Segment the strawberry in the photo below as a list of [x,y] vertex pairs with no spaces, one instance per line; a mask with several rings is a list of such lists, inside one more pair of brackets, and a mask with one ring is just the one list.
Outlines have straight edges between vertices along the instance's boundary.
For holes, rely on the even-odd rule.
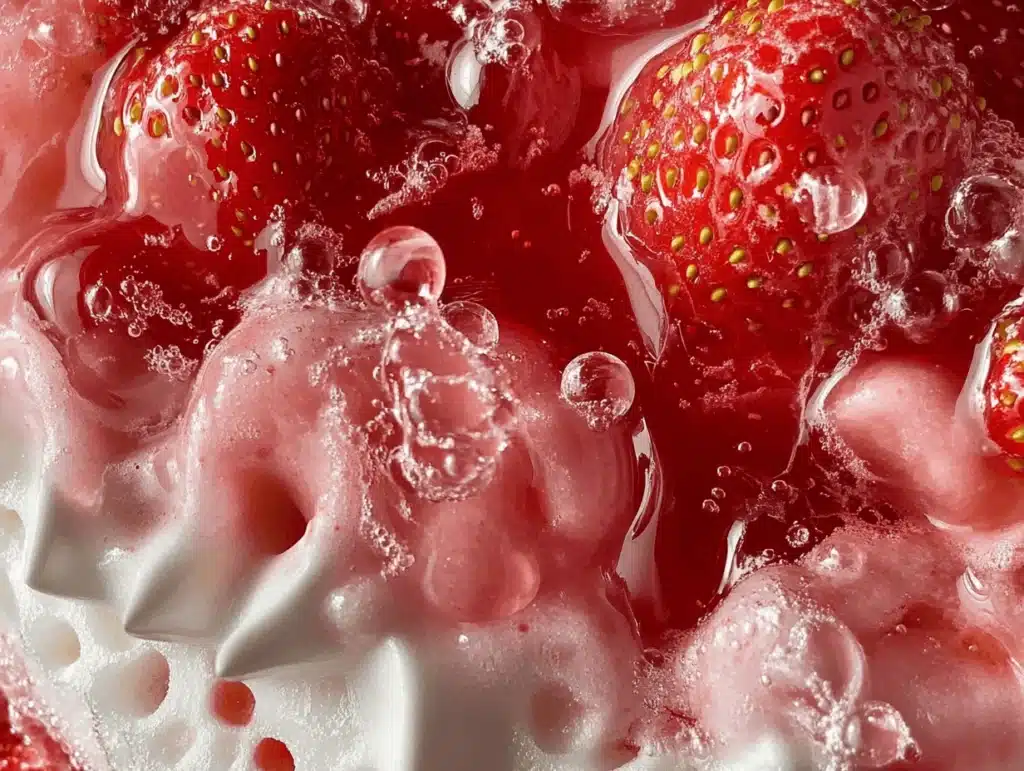
[[988,436],[998,449],[1001,457],[1013,472],[1024,472],[1024,389],[1024,306],[1018,300],[1007,306],[1002,315],[996,320],[990,342],[988,367],[985,374],[983,403],[985,428]]
[[150,213],[168,225],[181,225],[192,243],[232,254],[232,260],[261,263],[256,241],[276,213],[296,211],[302,219],[310,219],[329,196],[339,204],[353,194],[382,126],[392,115],[381,77],[362,54],[349,23],[303,0],[227,0],[191,17],[177,33],[130,54],[109,94],[99,142],[99,160],[108,176],[108,195],[132,214]]
[[954,44],[958,59],[967,66],[979,92],[999,116],[1015,123],[1019,130],[1024,128],[1024,7],[1009,0],[955,0],[944,8],[934,9],[919,12],[912,8],[904,8],[901,12],[905,18],[929,18],[932,27]]
[[74,767],[56,740],[52,738],[44,727],[32,718],[19,716],[16,721],[12,720],[12,712],[6,696],[0,691],[0,771],[32,771],[38,769],[46,769],[50,771],[73,771]]
[[689,335],[727,351],[720,356],[766,363],[766,371],[798,378],[808,363],[811,348],[826,336],[822,319],[868,235],[885,232],[913,240],[929,213],[944,211],[946,196],[971,148],[980,111],[963,70],[920,20],[893,22],[881,6],[865,0],[756,0],[718,14],[714,21],[650,61],[624,97],[604,148],[605,167],[619,180],[617,195],[627,236],[653,259]]

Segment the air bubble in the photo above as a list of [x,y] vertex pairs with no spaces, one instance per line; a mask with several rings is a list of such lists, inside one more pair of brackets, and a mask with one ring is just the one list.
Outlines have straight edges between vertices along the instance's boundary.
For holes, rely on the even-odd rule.
[[425,302],[434,303],[438,300],[444,287],[446,276],[446,266],[442,252],[436,241],[424,231],[410,227],[392,227],[381,232],[371,240],[361,255],[357,275],[358,286],[365,300],[371,305],[395,310],[410,304]]
[[62,669],[72,665],[79,659],[81,652],[80,641],[73,627],[63,619],[45,616],[34,622],[28,634],[28,638],[42,664],[49,669]]
[[794,548],[800,548],[806,546],[810,540],[810,532],[808,528],[800,525],[794,525],[789,530],[786,537],[787,543]]
[[113,301],[112,294],[108,288],[101,284],[96,284],[87,288],[84,294],[84,301],[87,309],[91,317],[97,321],[103,321],[109,319],[112,313],[113,307]]
[[590,352],[576,357],[563,371],[561,383],[561,397],[582,416],[593,431],[605,431],[629,412],[635,398],[635,384],[628,366],[614,355],[603,352]]
[[951,240],[956,246],[964,248],[983,248],[1009,236],[1019,219],[1024,195],[1020,189],[1000,177],[987,175],[976,175],[964,179],[954,192],[946,217],[946,228]]
[[717,502],[711,499],[705,499],[702,504],[702,508],[705,513],[710,514],[716,514],[720,513],[720,507]]
[[467,301],[457,301],[446,305],[442,310],[442,317],[447,323],[465,337],[476,347],[486,351],[493,350],[497,345],[499,338],[499,330],[498,323],[492,312],[478,303]]
[[793,201],[802,219],[813,227],[816,233],[828,235],[841,233],[854,227],[863,217],[867,210],[868,196],[864,181],[858,176],[835,167],[828,167],[804,172],[799,179]]

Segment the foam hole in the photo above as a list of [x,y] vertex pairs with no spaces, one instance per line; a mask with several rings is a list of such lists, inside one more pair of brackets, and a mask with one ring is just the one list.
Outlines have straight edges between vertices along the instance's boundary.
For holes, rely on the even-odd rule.
[[33,622],[28,632],[28,638],[41,663],[49,669],[62,669],[75,663],[81,655],[81,647],[79,639],[73,627],[63,619],[44,615]]
[[12,510],[0,506],[0,547],[5,547],[13,543],[21,541],[23,534],[23,524],[18,514]]
[[157,651],[149,649],[140,656],[126,663],[109,666],[97,675],[91,691],[92,699],[101,710],[110,710],[126,717],[143,718],[154,713],[165,699],[168,691],[170,675],[169,666],[164,656]]
[[241,682],[227,681],[218,681],[213,687],[211,695],[211,711],[218,720],[227,725],[241,727],[248,725],[251,721],[255,708],[255,698],[248,686]]
[[195,737],[193,729],[185,720],[176,719],[163,724],[157,729],[150,741],[150,745],[154,756],[166,764],[172,766],[180,762],[192,745]]
[[294,546],[305,533],[307,521],[296,501],[284,483],[271,474],[252,472],[246,476],[244,506],[247,513],[248,526],[247,531],[257,552],[266,555],[279,555]]
[[273,738],[264,738],[256,745],[253,755],[254,762],[259,771],[294,771],[295,767],[293,756],[284,742]]

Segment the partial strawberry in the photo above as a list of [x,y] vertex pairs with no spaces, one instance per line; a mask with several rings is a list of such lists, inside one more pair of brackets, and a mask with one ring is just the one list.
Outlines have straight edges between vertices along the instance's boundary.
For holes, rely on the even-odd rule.
[[185,21],[187,15],[199,5],[199,0],[82,0],[85,15],[93,24],[98,42],[108,54],[114,54],[124,46],[134,41],[157,35],[166,35]]
[[768,373],[799,379],[809,361],[811,349],[825,338],[822,318],[866,236],[885,231],[903,240],[914,240],[929,211],[944,212],[946,192],[959,177],[963,158],[969,155],[980,113],[971,85],[949,51],[918,19],[895,23],[878,3],[837,0],[757,0],[719,14],[711,24],[650,61],[626,95],[606,142],[606,166],[619,180],[617,195],[628,236],[670,272],[665,281],[676,310],[693,333],[737,360],[762,361]]
[[912,7],[902,7],[901,17],[910,20],[918,18],[926,21],[955,46],[957,58],[967,66],[980,94],[1000,117],[1012,121],[1019,130],[1024,129],[1024,7],[1008,0],[953,0],[946,8],[932,9],[926,6],[936,4],[917,1],[924,9],[919,11]]
[[6,695],[0,692],[0,771],[35,771],[39,769],[50,771],[74,771],[74,767],[64,751],[56,740],[50,736],[45,727],[32,718],[13,714]]
[[988,367],[984,383],[984,419],[988,437],[995,443],[1010,469],[1015,472],[1024,472],[1024,306],[1018,300],[1007,306],[1002,315],[996,320],[991,338]]
[[374,66],[363,55],[348,22],[302,0],[226,0],[194,16],[173,36],[139,48],[129,56],[108,98],[99,147],[100,162],[107,173],[109,197],[133,214],[149,213],[168,225],[180,225],[192,243],[230,252],[236,260],[261,262],[256,240],[279,211],[296,211],[307,220],[329,199],[336,204],[352,196],[384,127],[393,117],[390,101]]

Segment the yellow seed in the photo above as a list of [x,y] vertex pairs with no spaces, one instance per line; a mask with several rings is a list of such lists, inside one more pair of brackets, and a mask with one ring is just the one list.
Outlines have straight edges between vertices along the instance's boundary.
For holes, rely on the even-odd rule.
[[916,202],[920,197],[920,195],[919,191],[915,190],[914,190],[910,193],[909,197],[912,202]]
[[936,80],[933,80],[930,85],[932,93],[936,97],[940,97],[942,93],[942,86],[940,82]]
[[259,63],[254,57],[250,56],[247,59],[247,64],[249,68],[252,72],[257,72],[259,69]]
[[789,309],[793,308],[795,304],[795,300],[791,298],[788,298],[783,301],[782,308]]
[[190,41],[192,45],[199,45],[202,43],[203,39],[202,33],[196,29],[191,36]]
[[954,113],[950,118],[949,123],[950,127],[954,130],[959,130],[962,125],[962,119],[959,113]]
[[648,193],[653,189],[654,176],[650,173],[645,173],[641,178],[641,188],[643,192]]
[[777,12],[785,7],[785,0],[771,0],[768,6],[767,11],[769,14]]
[[622,136],[622,140],[621,140],[623,144],[628,145],[632,142],[633,138],[633,134],[631,130],[626,130]]
[[698,72],[702,71],[710,61],[710,56],[706,53],[703,52],[696,55],[693,60],[693,71]]
[[672,69],[670,79],[673,85],[678,85],[683,79],[691,74],[693,68],[691,63],[688,61],[678,65]]
[[987,100],[983,97],[978,97],[976,101],[976,105],[980,111],[984,111],[987,106]]
[[741,263],[746,259],[747,253],[743,248],[736,248],[731,253],[727,261],[732,265],[737,265]]
[[724,67],[720,64],[716,64],[711,73],[711,77],[714,82],[718,83],[723,79],[724,75]]
[[729,195],[729,204],[732,210],[738,209],[743,204],[743,194],[741,190],[737,189],[733,189]]
[[810,276],[813,271],[813,264],[809,262],[803,264],[798,267],[797,272],[798,277],[803,278]]
[[1011,391],[1005,391],[1000,397],[1000,401],[1004,406],[1009,407],[1013,407],[1016,403],[1018,398],[1016,394]]
[[139,123],[143,116],[143,108],[140,102],[134,102],[129,110],[129,117],[132,123]]
[[693,141],[697,144],[702,144],[707,139],[708,131],[707,124],[701,123],[694,127],[692,135]]
[[667,76],[671,69],[670,65],[664,65],[657,71],[656,76],[659,80],[663,79]]
[[704,90],[702,86],[698,85],[692,89],[692,100],[695,104],[699,103],[702,98],[704,94]]
[[930,183],[930,187],[933,192],[937,192],[942,189],[944,182],[942,175],[936,175],[932,177]]
[[1013,441],[1019,443],[1024,443],[1024,424],[1008,432],[1007,437]]
[[244,232],[240,227],[236,226],[232,226],[231,229],[235,236],[239,238],[243,236]]
[[808,78],[811,83],[820,84],[824,82],[826,78],[826,74],[824,70],[817,68],[810,71],[808,75]]
[[175,91],[175,82],[170,78],[166,78],[161,82],[160,91],[161,96],[166,98],[172,95]]
[[216,168],[218,175],[223,179],[227,179],[230,175],[229,171],[222,165],[218,165]]
[[735,10],[730,10],[725,14],[724,14],[721,20],[722,26],[730,24],[734,21],[735,17]]
[[756,19],[751,22],[747,29],[747,35],[756,35],[762,28],[762,22],[760,19]]
[[665,179],[666,185],[670,188],[675,187],[678,182],[679,173],[677,168],[672,167],[666,170],[665,175]]
[[669,103],[662,112],[663,118],[670,119],[676,115],[677,109],[676,105]]
[[840,60],[840,64],[844,67],[848,67],[852,65],[855,59],[855,54],[853,49],[846,49],[841,53]]
[[652,142],[647,149],[647,157],[651,159],[657,157],[661,150],[661,144],[658,142]]
[[254,41],[257,36],[256,30],[253,27],[249,26],[243,30],[242,35],[250,41]]
[[702,52],[712,38],[706,33],[699,33],[693,40],[691,46],[691,56],[695,56]]
[[627,115],[633,111],[637,105],[636,101],[631,98],[625,99],[620,107],[620,115],[624,116]]
[[262,189],[258,186],[254,185],[252,188],[252,192],[255,198],[258,200],[262,199],[263,194]]
[[219,122],[226,125],[230,123],[231,119],[231,113],[226,109],[222,107],[216,107],[216,116]]
[[780,255],[786,255],[792,250],[793,244],[791,240],[787,238],[782,238],[777,243],[775,249],[776,253]]
[[1015,458],[1007,458],[1007,464],[1010,469],[1015,472],[1019,472],[1024,471],[1024,460]]
[[287,21],[281,21],[279,24],[279,30],[283,36],[287,36],[290,32],[290,26]]
[[638,158],[634,158],[627,166],[627,178],[631,181],[635,179],[639,175],[641,168],[641,162]]
[[657,90],[654,94],[652,98],[652,104],[656,109],[660,109],[664,101],[664,94],[661,90]]
[[698,269],[696,265],[691,263],[687,266],[685,274],[686,274],[686,278],[692,281],[696,279],[699,273]]
[[113,125],[113,129],[116,136],[121,137],[124,133],[124,124],[122,118],[119,116],[114,119]]
[[254,156],[254,149],[248,142],[242,141],[240,144],[240,149],[243,155],[248,158]]
[[703,193],[710,183],[710,174],[706,169],[702,168],[698,170],[696,177],[696,187],[699,192]]
[[646,211],[645,217],[648,225],[653,225],[657,222],[658,218],[658,211],[652,208]]
[[827,234],[822,233],[817,235],[817,239],[820,243],[824,243],[828,241],[829,239],[829,235]]
[[747,0],[747,9],[755,9],[760,7],[760,0]]
[[214,57],[220,61],[224,61],[227,56],[227,51],[223,46],[217,45],[214,49]]
[[650,133],[652,126],[651,122],[647,119],[641,120],[640,129],[640,136],[645,139]]
[[677,235],[672,238],[670,243],[670,247],[673,252],[679,252],[685,244],[685,238],[681,235]]
[[748,278],[746,284],[749,289],[757,289],[761,287],[762,283],[762,279],[757,276]]
[[791,183],[785,183],[780,187],[780,191],[784,198],[791,199],[795,195],[796,189]]
[[710,297],[711,297],[712,302],[718,303],[723,301],[727,294],[727,289],[720,287],[713,290]]
[[950,91],[953,87],[954,83],[951,77],[947,74],[942,77],[941,81],[941,85],[943,93]]
[[731,135],[726,139],[725,148],[725,155],[728,157],[732,157],[737,151],[739,142],[737,136]]
[[873,131],[875,138],[879,139],[883,137],[887,134],[889,127],[888,122],[884,120],[879,120],[875,125]]
[[202,79],[199,75],[191,74],[189,77],[189,83],[194,87],[201,87],[202,83]]
[[686,139],[685,133],[681,130],[677,130],[673,135],[670,140],[673,148],[678,149],[685,143]]
[[713,238],[713,230],[709,227],[705,227],[700,230],[699,236],[699,241],[701,245],[707,246],[712,242]]
[[1010,341],[1002,348],[1002,356],[1011,355],[1019,351],[1024,345],[1020,340],[1015,339]]
[[847,143],[844,136],[840,134],[835,139],[834,144],[837,149],[842,149],[846,147]]
[[227,18],[228,28],[234,28],[238,23],[239,17],[237,12],[232,11],[228,14]]
[[224,87],[226,82],[224,76],[218,72],[213,74],[212,79],[213,84],[218,87]]
[[668,287],[667,292],[668,296],[673,298],[678,296],[681,292],[681,285],[673,283]]
[[167,129],[167,121],[161,116],[157,116],[151,122],[150,127],[150,131],[153,137],[158,138],[164,135]]

